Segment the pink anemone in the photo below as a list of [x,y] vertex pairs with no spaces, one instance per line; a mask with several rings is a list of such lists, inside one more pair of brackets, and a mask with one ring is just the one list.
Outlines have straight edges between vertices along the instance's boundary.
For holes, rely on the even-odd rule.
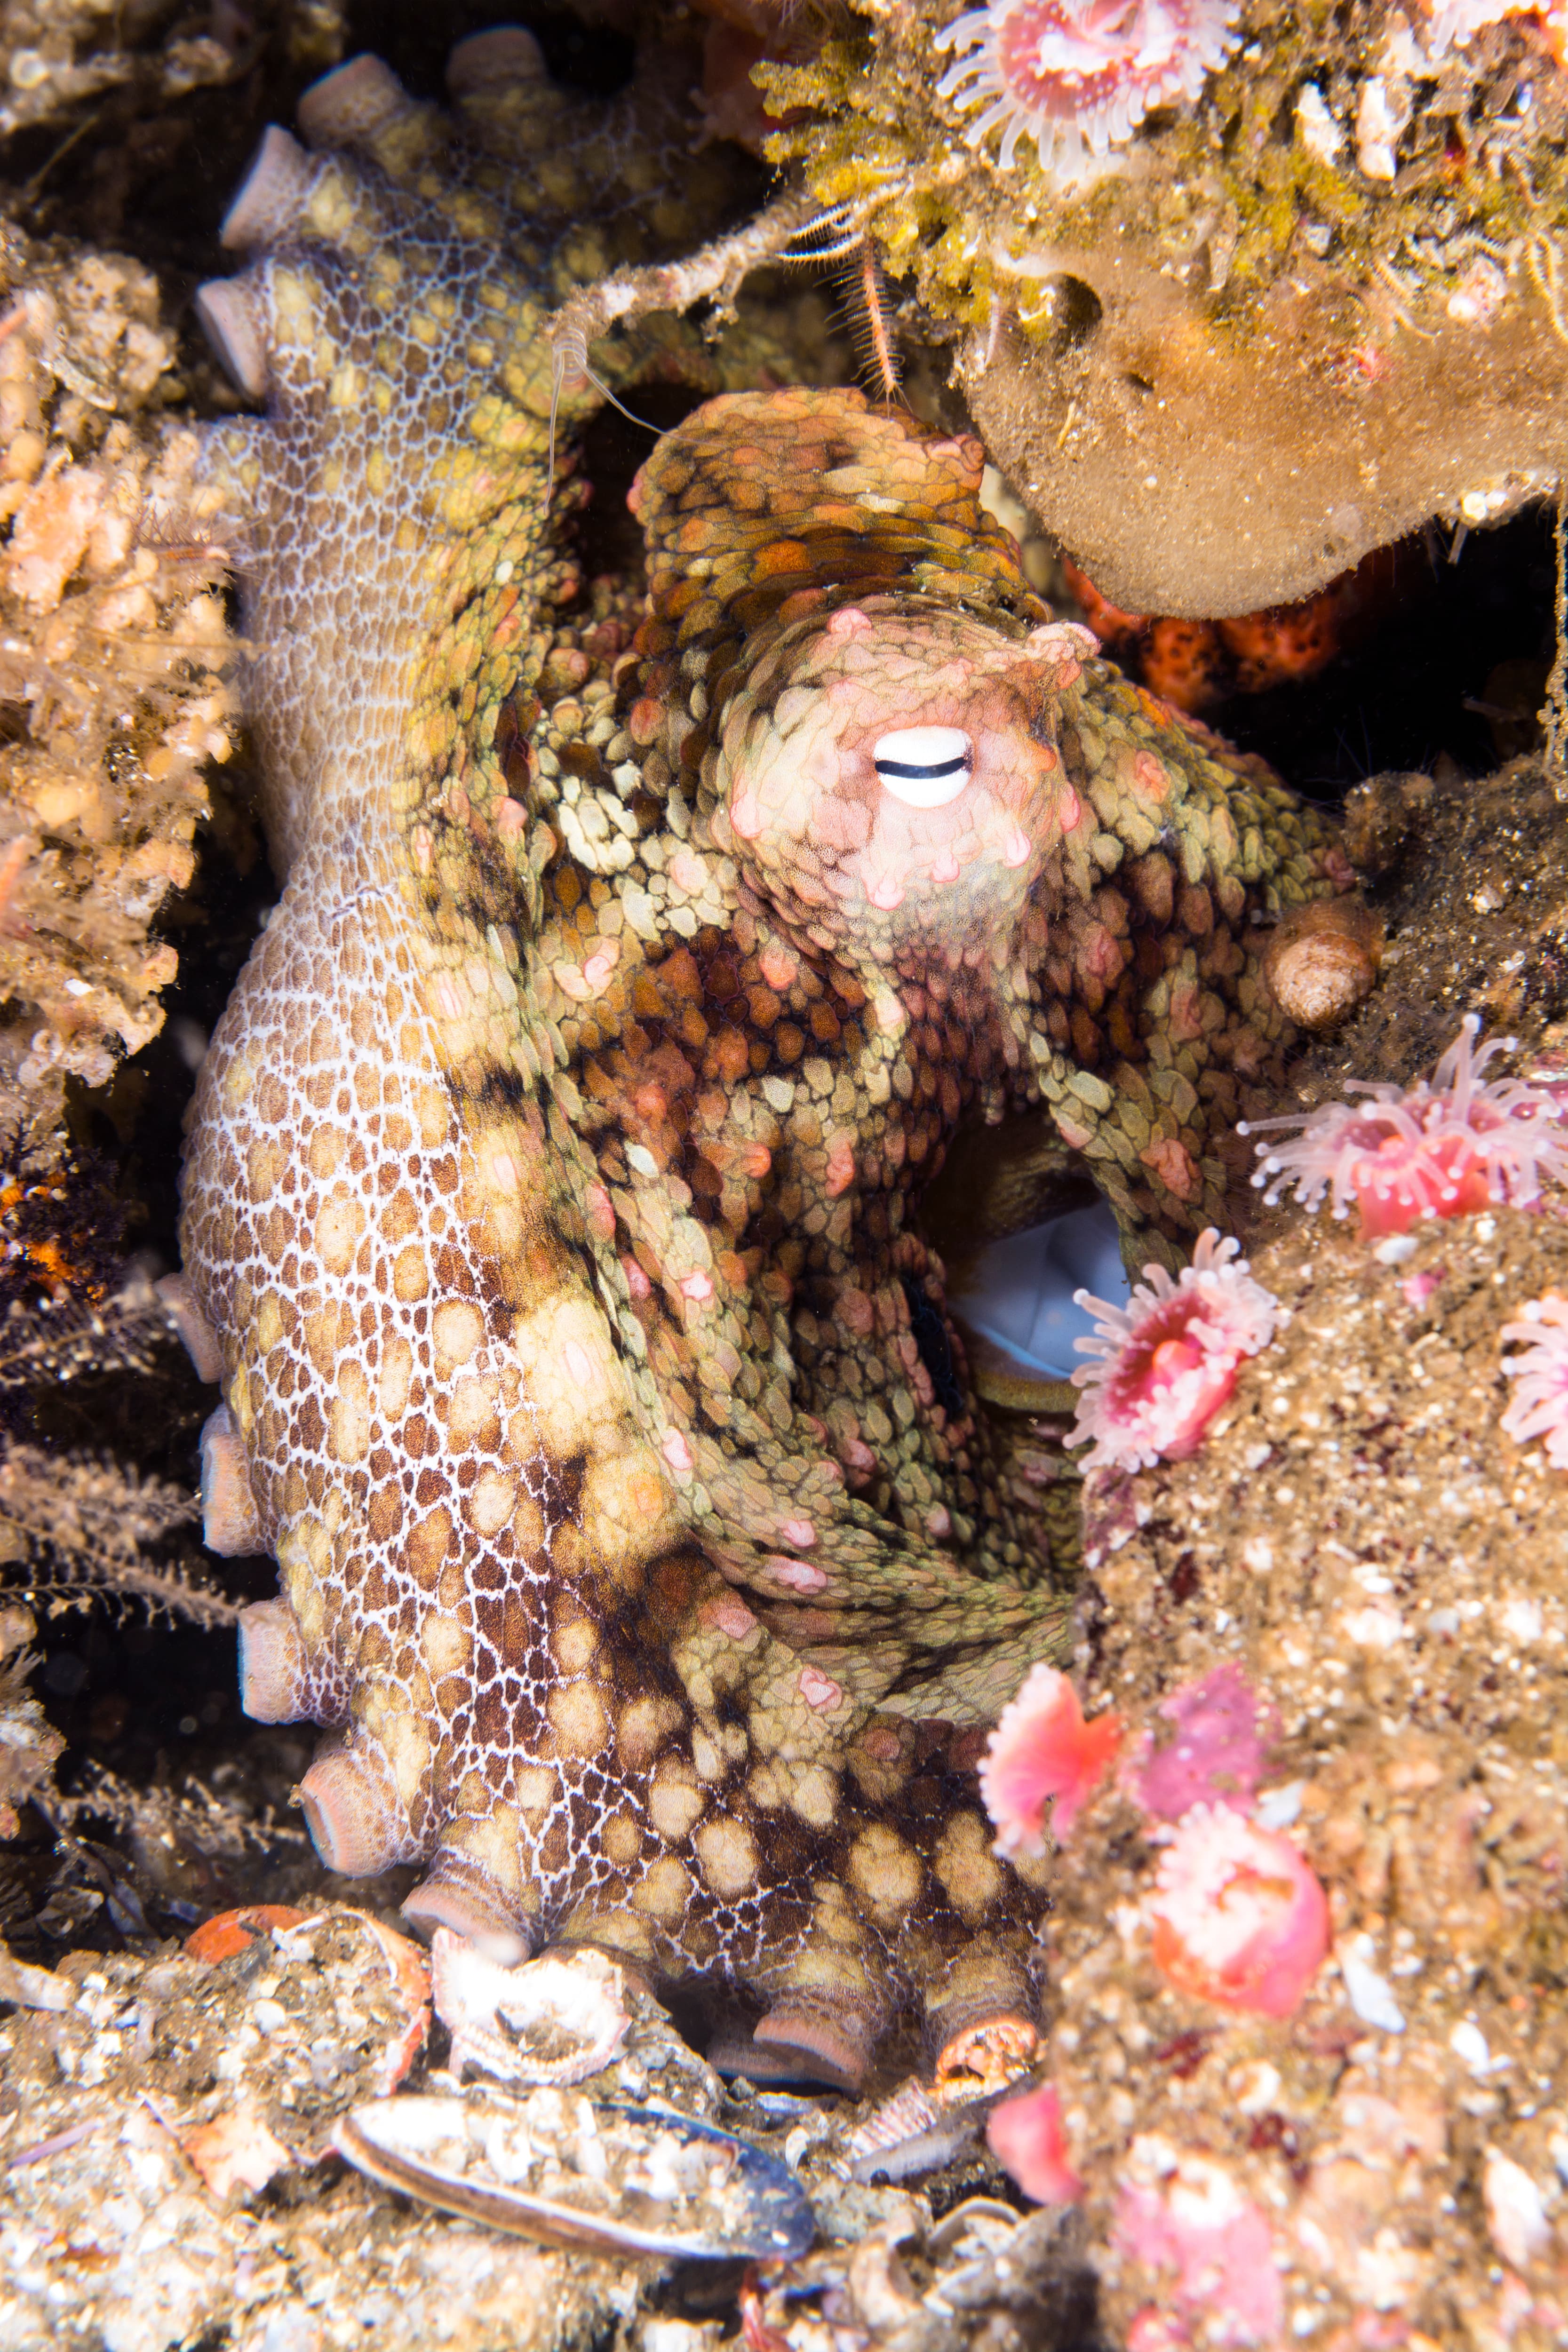
[[1562,1107],[1552,1089],[1517,1077],[1481,1078],[1488,1062],[1516,1041],[1498,1038],[1474,1051],[1480,1020],[1470,1013],[1428,1080],[1404,1088],[1387,1082],[1349,1081],[1345,1090],[1361,1100],[1329,1104],[1310,1112],[1239,1125],[1237,1133],[1289,1139],[1258,1144],[1261,1165],[1252,1180],[1272,1205],[1289,1186],[1301,1205],[1314,1211],[1327,1192],[1336,1218],[1345,1218],[1355,1204],[1363,1239],[1402,1234],[1421,1219],[1472,1214],[1494,1203],[1532,1209],[1539,1200],[1542,1178],[1568,1179],[1568,1160],[1561,1128]]
[[1113,2224],[1113,2243],[1123,2256],[1162,2273],[1163,2305],[1139,2313],[1128,2331],[1129,2352],[1171,2352],[1193,2340],[1184,2321],[1198,2321],[1204,2344],[1217,2347],[1279,2345],[1285,2318],[1282,2285],[1272,2226],[1263,2208],[1247,2195],[1227,2168],[1209,2156],[1189,2152],[1179,2157],[1174,2171],[1159,2181],[1123,2180]]
[[1331,1934],[1324,1888],[1300,1851],[1286,1836],[1265,1830],[1226,1805],[1198,1804],[1185,1813],[1161,1858],[1155,1889],[1148,1903],[1154,1964],[1179,1990],[1222,2007],[1279,2018],[1296,2007],[1328,1952]]
[[1199,1238],[1191,1265],[1174,1280],[1159,1266],[1148,1265],[1125,1309],[1078,1291],[1075,1300],[1095,1313],[1097,1337],[1074,1342],[1079,1351],[1101,1359],[1071,1375],[1082,1391],[1068,1444],[1094,1442],[1085,1466],[1138,1469],[1162,1459],[1180,1460],[1195,1452],[1208,1425],[1234,1391],[1239,1362],[1267,1346],[1276,1328],[1279,1302],[1253,1279],[1234,1239],[1224,1239],[1211,1227]]
[[1199,1802],[1223,1802],[1241,1811],[1249,1806],[1264,1774],[1269,1748],[1278,1735],[1277,1718],[1260,1706],[1257,1694],[1238,1665],[1227,1661],[1181,1686],[1160,1703],[1158,1712],[1174,1729],[1159,1747],[1146,1733],[1126,1776],[1127,1786],[1142,1811],[1155,1819],[1175,1822]]
[[1548,1459],[1554,1468],[1568,1469],[1568,1300],[1553,1292],[1523,1307],[1521,1319],[1502,1326],[1500,1339],[1525,1343],[1526,1353],[1503,1360],[1503,1374],[1518,1384],[1500,1424],[1504,1432],[1521,1444],[1543,1437]]
[[1083,2184],[1068,2161],[1057,2088],[1051,2085],[1005,2100],[994,2109],[987,2123],[986,2138],[994,2155],[1026,2195],[1039,2204],[1076,2202],[1083,2194]]
[[1425,45],[1428,58],[1434,65],[1453,47],[1466,47],[1478,32],[1514,15],[1531,15],[1542,19],[1560,64],[1563,35],[1564,10],[1560,0],[1546,5],[1546,0],[1421,0],[1427,21]]
[[1223,62],[1235,42],[1239,0],[990,0],[990,5],[967,10],[935,36],[934,46],[959,53],[936,87],[963,110],[984,108],[965,135],[976,146],[994,130],[1002,130],[1001,169],[1011,169],[1020,137],[1033,140],[1042,169],[1069,181],[1114,147],[1126,144],[1150,109],[1198,97],[1207,72]]
[[1001,1716],[978,1769],[982,1796],[996,1833],[995,1849],[1003,1854],[1041,1854],[1046,1849],[1045,1808],[1052,1802],[1051,1833],[1058,1843],[1068,1834],[1080,1808],[1102,1777],[1121,1738],[1121,1718],[1107,1712],[1086,1723],[1076,1690],[1065,1673],[1037,1664]]

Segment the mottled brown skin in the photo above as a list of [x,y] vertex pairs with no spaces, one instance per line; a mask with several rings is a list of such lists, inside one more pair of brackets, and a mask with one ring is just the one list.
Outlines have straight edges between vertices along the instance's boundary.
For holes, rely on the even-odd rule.
[[[999,1472],[915,1209],[960,1122],[1049,1112],[1060,1160],[1090,1171],[1147,1247],[1166,1253],[1223,1210],[1226,1173],[1211,1137],[1270,1099],[1284,1034],[1247,947],[1250,916],[1322,889],[1330,844],[1280,789],[1227,768],[1051,625],[976,501],[981,452],[831,393],[713,401],[655,452],[634,498],[649,539],[650,611],[612,680],[613,625],[542,669],[563,576],[548,527],[543,289],[596,245],[584,207],[552,243],[511,157],[538,148],[538,68],[511,35],[460,66],[457,130],[362,63],[311,94],[316,162],[278,147],[238,209],[258,259],[217,305],[228,339],[264,360],[268,417],[214,437],[210,501],[233,512],[272,834],[288,884],[204,1066],[184,1180],[186,1272],[222,1350],[226,1396],[207,1447],[225,1534],[277,1555],[281,1597],[247,1612],[242,1672],[248,1711],[330,1728],[300,1793],[323,1855],[352,1874],[419,1858],[428,1873],[405,1908],[519,1952],[551,1938],[604,1943],[665,1978],[723,1978],[763,2011],[745,2063],[858,2083],[893,2014],[914,2003],[945,2072],[1001,2078],[1032,2048],[1035,1893],[994,1856],[973,1787],[976,1731],[1062,1632],[1035,1516]],[[974,768],[949,806],[917,810],[880,790],[871,748],[889,728],[963,725]],[[658,159],[600,141],[626,185]]]

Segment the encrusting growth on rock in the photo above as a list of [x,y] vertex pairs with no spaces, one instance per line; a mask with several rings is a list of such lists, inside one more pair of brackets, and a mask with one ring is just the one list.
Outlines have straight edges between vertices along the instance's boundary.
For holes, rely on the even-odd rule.
[[1568,1257],[1559,1176],[1542,1165],[1543,1211],[1492,1201],[1371,1244],[1349,1227],[1290,1213],[1253,1265],[1288,1314],[1189,1458],[1088,1474],[1078,1679],[1085,1716],[1122,1718],[1124,1765],[1092,1789],[1056,1860],[1047,1941],[1054,2021],[1042,2059],[1060,2119],[1053,2160],[1078,2181],[1111,2335],[1132,2345],[1288,2344],[1297,2310],[1320,2313],[1322,2341],[1550,2344],[1561,2335],[1567,2282],[1556,2158],[1568,2113],[1559,1858],[1568,1829],[1568,1789],[1555,1736],[1564,1669],[1560,1469],[1539,1442],[1554,1426]]
[[1562,9],[1395,5],[1281,9],[1270,0],[996,0],[955,13],[949,0],[850,0],[810,55],[760,64],[756,76],[779,122],[763,149],[773,163],[799,162],[821,205],[851,206],[885,267],[954,338],[953,375],[991,457],[1048,533],[1123,612],[1207,621],[1296,603],[1435,517],[1466,529],[1497,523],[1554,489],[1562,464],[1561,407],[1568,378],[1563,143],[1568,101]]
[[126,259],[92,253],[33,251],[10,229],[5,264],[16,289],[0,318],[0,697],[22,725],[6,748],[0,830],[0,1123],[52,1159],[67,1079],[103,1086],[121,1055],[143,1047],[163,1027],[162,994],[177,974],[177,951],[152,935],[161,908],[193,879],[196,826],[209,814],[205,765],[230,758],[234,706],[224,672],[234,652],[219,594],[223,551],[205,540],[181,543],[165,526],[185,499],[196,441],[191,431],[159,430],[158,409],[169,398],[176,352],[150,273]]

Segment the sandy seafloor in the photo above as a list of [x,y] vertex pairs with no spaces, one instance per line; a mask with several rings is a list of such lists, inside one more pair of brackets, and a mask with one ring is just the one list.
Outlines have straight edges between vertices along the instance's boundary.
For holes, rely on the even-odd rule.
[[[415,2085],[445,2049],[410,2057],[417,1967],[366,1923],[395,1928],[402,1879],[378,1880],[312,1944],[255,1934],[216,1961],[184,1957],[182,1940],[213,1913],[263,1902],[314,1916],[345,1894],[317,1864],[289,1801],[312,1735],[247,1725],[236,1701],[232,1618],[272,1588],[271,1564],[204,1559],[184,1511],[209,1397],[153,1319],[69,1355],[24,1346],[0,1366],[0,1549],[37,1621],[36,1665],[13,1617],[0,1706],[19,1808],[0,1868],[0,2345],[292,2352],[362,2345],[790,2352],[1303,2342],[1350,2351],[1568,2342],[1568,2027],[1564,2026],[1568,1475],[1502,1435],[1501,1324],[1568,1278],[1568,1203],[1498,1209],[1428,1229],[1392,1258],[1289,1208],[1259,1213],[1248,1250],[1289,1318],[1194,1458],[1090,1488],[1078,1669],[1086,1704],[1157,1731],[1163,1700],[1229,1666],[1253,1693],[1275,1807],[1329,1890],[1337,1958],[1287,2021],[1202,2010],[1159,1975],[1137,1921],[1159,1854],[1121,1785],[1102,1787],[1062,1855],[1046,2062],[1088,2189],[1078,2208],[1035,2209],[984,2147],[982,2116],[945,2117],[905,2179],[853,2179],[852,2135],[909,2073],[895,2047],[867,2101],[726,2093],[638,1995],[624,2049],[590,2090],[670,2097],[780,2153],[816,2203],[819,2249],[787,2280],[720,2263],[613,2261],[531,2245],[412,2205],[322,2156],[333,2117],[403,2066]],[[134,875],[113,845],[124,814],[97,784],[104,698],[148,688],[131,646],[146,618],[46,647],[77,717],[42,741],[0,676],[0,809],[6,840],[44,828],[59,917],[0,937],[6,1018],[0,1083],[22,1204],[6,1196],[9,1300],[34,1305],[51,1235],[80,1271],[173,1265],[179,1122],[195,1063],[270,900],[240,724],[222,676],[223,585],[165,555],[140,585],[189,632],[187,668],[155,681],[163,791]],[[1323,675],[1210,715],[1315,799],[1341,803],[1389,942],[1376,993],[1292,1074],[1302,1103],[1331,1099],[1347,1076],[1403,1081],[1429,1068],[1469,1010],[1519,1040],[1519,1066],[1568,1067],[1568,846],[1530,715],[1552,645],[1550,519],[1531,511],[1460,551],[1411,542],[1381,631]],[[417,90],[436,91],[444,47],[502,12],[304,1],[272,11],[153,12],[126,24],[121,72],[12,116],[0,152],[8,288],[49,291],[56,340],[0,378],[21,388],[6,423],[142,488],[158,423],[236,406],[193,327],[191,289],[217,266],[216,221],[260,128],[339,54],[376,47]],[[788,281],[774,295],[817,375],[853,375],[824,296]],[[624,50],[557,13],[540,17],[558,72],[606,85]],[[71,608],[63,583],[51,606],[7,594],[5,659],[24,670]],[[597,431],[590,463],[608,512],[647,444],[618,419]],[[68,1021],[67,982],[84,956],[119,988],[120,1026]],[[6,66],[46,36],[51,4],[0,7]],[[910,398],[940,400],[941,359],[914,349]],[[83,277],[84,257],[108,253],[149,273]]]

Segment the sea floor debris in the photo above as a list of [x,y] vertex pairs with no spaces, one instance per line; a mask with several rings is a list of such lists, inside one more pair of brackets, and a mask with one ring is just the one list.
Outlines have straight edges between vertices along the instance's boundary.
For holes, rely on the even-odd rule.
[[[0,1963],[0,2339],[13,2352],[78,2343],[150,2352],[224,2331],[245,2352],[324,2352],[374,2327],[381,2343],[555,2352],[618,2320],[640,2352],[669,2352],[648,2296],[674,2258],[742,2253],[762,2262],[742,2306],[804,2352],[825,2308],[871,2343],[890,2315],[911,2326],[910,2352],[947,2352],[968,2340],[969,2315],[994,2311],[997,2347],[1067,2346],[1092,2294],[1073,2221],[996,2201],[1006,2178],[961,2131],[942,2158],[957,2209],[938,2224],[927,2197],[866,2179],[851,2153],[861,2107],[719,2084],[637,1983],[626,1983],[627,2033],[611,2060],[577,2085],[510,2092],[434,2067],[426,1956],[371,1913],[332,1903],[311,1910],[254,1905],[219,1915],[157,1957],[69,1953],[54,1968]],[[558,2018],[602,1998],[605,1958],[587,1950],[542,1963]]]

